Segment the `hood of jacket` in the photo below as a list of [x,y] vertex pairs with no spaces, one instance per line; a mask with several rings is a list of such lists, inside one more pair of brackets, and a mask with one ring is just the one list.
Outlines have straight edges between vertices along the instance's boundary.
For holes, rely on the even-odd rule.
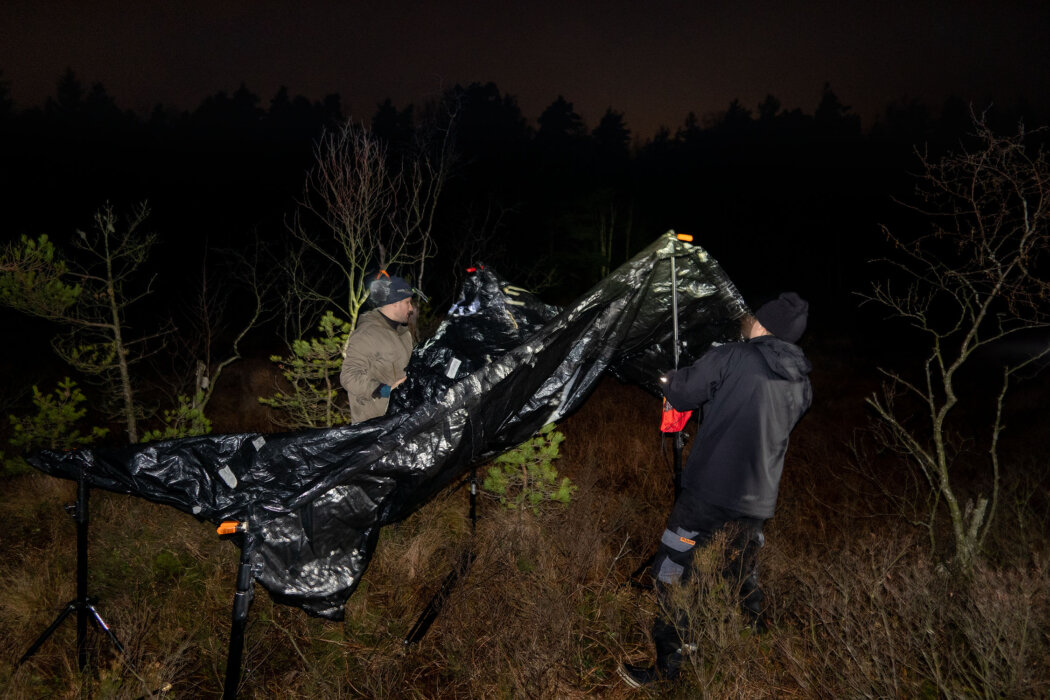
[[789,380],[798,381],[807,376],[812,368],[811,364],[804,354],[801,348],[771,335],[752,338],[749,342],[759,350],[771,370],[777,375]]

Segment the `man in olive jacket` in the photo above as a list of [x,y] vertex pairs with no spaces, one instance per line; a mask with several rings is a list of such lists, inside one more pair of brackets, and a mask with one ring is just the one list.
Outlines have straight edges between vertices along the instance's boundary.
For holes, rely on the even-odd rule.
[[361,315],[346,344],[339,382],[348,392],[352,423],[356,423],[385,415],[388,408],[390,392],[406,379],[405,373],[413,348],[413,340],[408,323],[414,311],[412,304],[412,288],[404,279],[381,272],[369,285],[369,298],[377,307]]
[[763,596],[757,582],[756,557],[764,542],[763,524],[773,516],[790,433],[811,404],[810,363],[796,344],[807,327],[808,303],[791,291],[762,306],[742,323],[744,343],[729,343],[711,349],[691,366],[669,373],[662,380],[667,401],[678,411],[702,409],[702,421],[682,475],[682,488],[663,532],[651,572],[663,613],[658,613],[652,632],[657,654],[656,667],[622,665],[618,672],[633,687],[677,676],[688,631],[687,614],[673,605],[672,591],[693,575],[694,553],[721,532],[726,533],[726,555],[722,574],[740,593],[742,608],[756,630],[765,628],[761,617]]

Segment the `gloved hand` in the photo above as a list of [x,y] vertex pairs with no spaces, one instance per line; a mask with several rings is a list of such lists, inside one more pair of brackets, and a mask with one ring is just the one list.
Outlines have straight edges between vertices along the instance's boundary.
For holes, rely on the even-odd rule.
[[372,398],[389,398],[392,389],[398,387],[407,380],[407,375],[401,377],[392,384],[394,385],[380,384],[372,394]]
[[661,388],[665,390],[667,386],[668,386],[676,371],[672,369],[661,374],[658,381]]

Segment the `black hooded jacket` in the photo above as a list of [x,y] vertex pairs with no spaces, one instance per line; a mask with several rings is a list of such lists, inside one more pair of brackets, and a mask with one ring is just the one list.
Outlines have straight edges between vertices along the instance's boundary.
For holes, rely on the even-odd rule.
[[763,335],[742,343],[731,343],[711,349],[691,366],[671,373],[665,388],[666,399],[679,411],[702,409],[702,422],[683,473],[682,489],[695,498],[754,518],[770,518],[774,512],[789,434],[811,403],[812,393],[808,376],[811,366],[800,348],[770,335]]

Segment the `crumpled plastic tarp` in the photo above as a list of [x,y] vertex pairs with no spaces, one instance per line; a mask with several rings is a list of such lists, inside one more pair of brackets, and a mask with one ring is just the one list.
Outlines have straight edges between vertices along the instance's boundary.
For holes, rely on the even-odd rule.
[[547,423],[559,420],[580,406],[606,371],[658,393],[658,377],[673,366],[671,258],[675,258],[681,363],[690,363],[713,344],[738,338],[738,319],[749,311],[735,286],[702,248],[684,243],[669,232],[561,311],[500,278],[493,269],[479,267],[466,280],[462,294],[432,338],[417,347],[407,370],[408,380],[394,392],[388,416],[349,426],[275,434],[256,433],[200,436],[125,447],[37,453],[28,460],[41,471],[63,478],[84,478],[92,486],[168,504],[216,524],[229,519],[247,521],[254,545],[250,549],[251,573],[275,600],[333,620],[342,619],[345,604],[368,566],[381,527],[406,517],[469,469],[526,440]]

